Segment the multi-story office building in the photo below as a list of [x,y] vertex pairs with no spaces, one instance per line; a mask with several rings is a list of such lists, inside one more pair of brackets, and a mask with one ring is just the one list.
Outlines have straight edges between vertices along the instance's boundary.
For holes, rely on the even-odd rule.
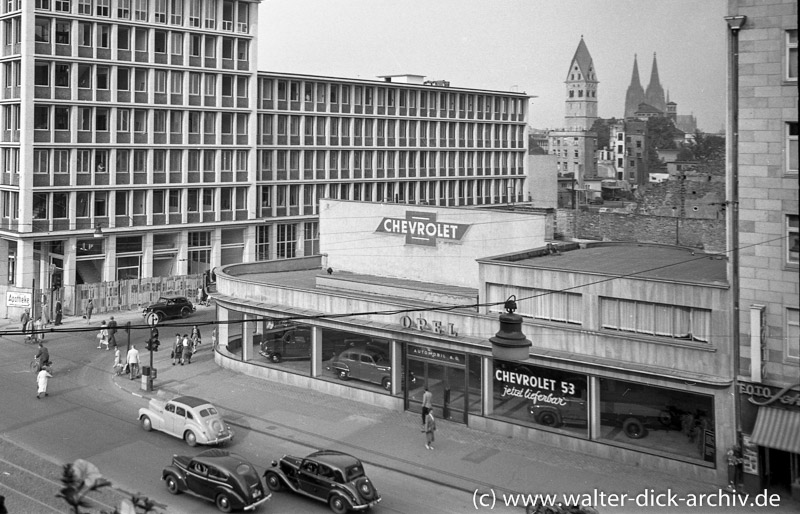
[[305,255],[316,251],[316,214],[319,197],[456,205],[475,205],[521,198],[524,172],[527,95],[453,88],[444,83],[405,83],[340,79],[257,72],[258,1],[245,0],[11,0],[0,3],[0,36],[3,42],[0,150],[0,281],[24,288],[62,284],[66,306],[75,285],[127,279],[193,274],[230,263]]
[[732,58],[738,54],[738,61],[732,60],[729,97],[729,125],[729,136],[739,135],[729,145],[729,197],[738,189],[738,198],[732,197],[733,202],[738,202],[738,223],[729,226],[734,251],[738,251],[738,269],[732,270],[738,283],[738,338],[740,357],[737,363],[743,469],[739,481],[747,490],[789,493],[800,500],[800,320],[798,267],[800,263],[800,242],[798,216],[798,89],[797,2],[789,0],[756,3],[740,0],[729,0],[728,7]]

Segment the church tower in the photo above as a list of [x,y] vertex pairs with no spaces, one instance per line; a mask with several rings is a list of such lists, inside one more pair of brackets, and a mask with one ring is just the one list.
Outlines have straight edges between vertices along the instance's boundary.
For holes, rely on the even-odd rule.
[[597,88],[598,82],[591,56],[582,37],[572,59],[568,73],[565,81],[566,87],[565,126],[566,130],[590,130],[598,116],[597,97]]
[[647,87],[645,95],[645,102],[655,108],[666,114],[667,109],[666,104],[664,91],[660,83],[656,57],[654,52],[650,81]]
[[626,92],[625,111],[625,119],[633,117],[637,111],[640,104],[646,101],[644,89],[642,87],[639,75],[637,57],[635,54],[631,82]]

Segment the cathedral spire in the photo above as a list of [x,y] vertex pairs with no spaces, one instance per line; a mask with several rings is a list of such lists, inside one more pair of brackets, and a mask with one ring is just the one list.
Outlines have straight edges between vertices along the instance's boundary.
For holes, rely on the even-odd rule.
[[642,87],[639,75],[637,55],[635,53],[631,82],[626,93],[625,114],[625,118],[633,117],[636,112],[637,112],[639,104],[645,102],[645,93]]
[[645,102],[663,112],[666,112],[666,103],[664,95],[664,91],[660,83],[656,55],[654,51],[650,80],[645,93]]

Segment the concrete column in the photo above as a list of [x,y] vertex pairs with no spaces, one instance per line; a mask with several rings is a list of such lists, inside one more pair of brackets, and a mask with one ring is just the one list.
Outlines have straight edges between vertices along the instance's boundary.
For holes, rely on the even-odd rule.
[[229,319],[229,309],[220,306],[217,310],[217,318],[220,323],[217,327],[217,336],[218,346],[222,349],[227,352],[227,348],[229,335],[229,325],[226,323]]
[[587,399],[589,406],[589,417],[588,421],[589,429],[589,437],[593,440],[599,438],[601,433],[600,428],[601,421],[600,418],[600,381],[599,377],[593,376],[589,376],[588,384],[589,388],[587,392]]
[[322,330],[315,326],[311,326],[311,344],[312,352],[311,375],[313,377],[318,377],[322,375],[324,369],[323,366],[322,335]]
[[142,251],[142,256],[140,266],[140,278],[149,278],[153,277],[154,264],[153,263],[153,235],[150,231],[142,235],[142,242],[143,246]]
[[242,326],[242,360],[246,362],[253,358],[253,335],[256,322],[254,314],[244,314],[244,318],[245,322]]
[[390,341],[390,362],[392,363],[391,370],[391,395],[395,396],[402,393],[404,365],[402,358],[402,343],[395,340]]
[[17,241],[16,260],[16,272],[15,283],[18,287],[29,288],[33,286],[33,282],[37,271],[35,265],[33,247],[33,241],[28,239],[21,239]]
[[5,283],[9,283],[13,282],[14,277],[9,276],[8,262],[9,248],[9,240],[0,238],[0,279]]
[[116,268],[116,235],[107,235],[103,241],[105,254],[105,259],[103,265],[103,272],[102,281],[107,282],[116,280],[115,272]]
[[482,404],[483,416],[490,416],[493,412],[493,382],[492,378],[493,370],[493,359],[490,357],[482,357],[483,364],[482,367]]

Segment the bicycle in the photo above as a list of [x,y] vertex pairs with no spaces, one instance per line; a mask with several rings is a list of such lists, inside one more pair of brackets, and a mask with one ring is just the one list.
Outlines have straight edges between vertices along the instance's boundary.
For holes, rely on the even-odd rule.
[[[40,366],[39,359],[34,357],[30,363],[29,367],[31,372],[38,373],[42,368]],[[52,374],[52,367],[53,363],[52,360],[42,367]]]

